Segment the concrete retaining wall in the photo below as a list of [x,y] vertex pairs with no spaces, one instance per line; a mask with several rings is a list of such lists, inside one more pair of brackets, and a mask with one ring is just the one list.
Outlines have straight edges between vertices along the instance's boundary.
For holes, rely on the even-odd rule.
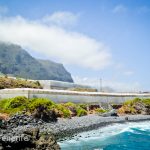
[[25,96],[29,98],[33,98],[37,97],[48,98],[54,101],[59,103],[66,102],[71,101],[69,102],[80,103],[112,103],[119,104],[123,102],[128,99],[132,99],[137,97],[142,98],[150,98],[150,94],[129,93],[110,93],[92,92],[78,92],[74,91],[56,90],[52,90],[34,89],[3,89],[5,90],[0,90],[0,99],[16,97],[17,96]]

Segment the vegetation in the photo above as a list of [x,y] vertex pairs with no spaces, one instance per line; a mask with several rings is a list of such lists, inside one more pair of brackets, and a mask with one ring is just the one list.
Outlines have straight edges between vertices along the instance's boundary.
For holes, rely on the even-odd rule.
[[68,118],[72,117],[71,116],[71,111],[68,109],[62,104],[58,104],[54,106],[56,107],[54,108],[56,112],[57,112],[59,117]]
[[80,107],[77,107],[77,116],[79,117],[87,115],[87,111],[84,109]]
[[9,75],[21,77],[26,79],[43,80],[57,80],[64,81],[73,82],[71,75],[66,70],[63,66],[64,65],[60,64],[50,61],[38,60],[32,57],[32,56],[19,46],[14,44],[11,44],[0,42],[0,72],[4,74],[9,74]]
[[132,100],[129,100],[125,101],[123,105],[126,106],[133,106],[137,103],[143,103],[145,105],[150,105],[150,99],[144,99],[136,98]]
[[19,79],[17,79],[5,77],[0,77],[0,89],[11,88],[40,88],[41,90],[42,87],[38,81],[30,81],[22,79],[17,78]]
[[138,102],[142,102],[143,100],[139,98],[134,98],[136,99],[130,100],[125,101],[123,105],[132,106],[136,103]]
[[20,113],[25,109],[26,109],[28,101],[29,100],[25,97],[19,96],[18,97],[7,99],[1,100],[0,103],[0,113],[4,113],[11,114]]
[[[70,102],[57,104],[51,100],[50,99],[42,98],[33,98],[29,99],[23,96],[18,96],[18,97],[0,100],[0,113],[4,114],[13,115],[17,113],[33,114],[32,115],[36,117],[34,118],[40,117],[41,119],[44,115],[45,116],[43,120],[48,120],[50,115],[51,116],[53,115],[56,119],[57,117],[66,118],[70,118],[74,116],[78,116],[78,117],[86,115],[92,112],[103,113],[107,112],[108,111],[100,108],[93,108],[93,110],[89,110],[87,109],[88,105],[86,104],[77,104]],[[51,120],[53,119],[52,117]]]
[[72,88],[68,90],[74,91],[85,92],[97,92],[97,89],[85,88]]
[[87,110],[88,104],[78,104],[78,106],[86,110]]
[[118,111],[119,114],[150,114],[150,99],[144,99],[136,98],[132,100],[129,100],[125,101],[123,105]]
[[97,113],[101,113],[100,114],[108,112],[109,111],[101,108],[99,108],[95,109],[96,114]]
[[75,104],[70,102],[61,104],[57,104],[52,101],[48,99],[42,98],[37,98],[27,99],[27,98],[22,96],[18,96],[18,97],[8,99],[4,99],[0,101],[0,113],[6,113],[10,115],[12,115],[16,113],[19,113],[26,112],[27,114],[31,114],[37,111],[42,112],[46,112],[48,113],[50,111],[55,111],[55,112],[58,116],[59,117],[69,118],[73,116],[74,112],[75,112],[75,115],[80,116],[87,115],[87,111],[79,106],[80,105]]
[[55,104],[54,102],[48,99],[42,98],[32,98],[34,99],[29,99],[27,103],[27,109],[28,109],[32,112],[36,109],[40,107],[41,106],[49,110],[51,110]]

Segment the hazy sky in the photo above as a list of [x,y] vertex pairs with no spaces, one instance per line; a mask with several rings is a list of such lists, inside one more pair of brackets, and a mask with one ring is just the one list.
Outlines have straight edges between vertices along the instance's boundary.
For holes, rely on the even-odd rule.
[[103,86],[108,86],[121,91],[125,90],[128,91],[146,90],[146,91],[150,90],[150,79],[149,81],[150,73],[149,69],[150,45],[150,0],[0,0],[0,40],[16,43],[27,49],[32,55],[40,58],[53,60],[62,63],[72,75],[75,81],[75,82],[97,86],[99,85],[99,79],[102,78],[103,82]]

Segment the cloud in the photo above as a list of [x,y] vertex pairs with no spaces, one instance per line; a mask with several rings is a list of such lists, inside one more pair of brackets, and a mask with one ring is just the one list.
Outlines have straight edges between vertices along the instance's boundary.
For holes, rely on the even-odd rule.
[[111,64],[112,60],[112,57],[108,47],[101,42],[98,41],[86,35],[81,33],[68,31],[64,28],[53,25],[48,25],[44,23],[43,22],[43,21],[40,22],[36,20],[28,20],[20,16],[15,16],[17,17],[5,17],[0,19],[0,38],[2,41],[6,41],[18,44],[26,48],[36,52],[36,53],[43,54],[49,58],[55,58],[61,62],[64,63],[76,65],[83,67],[95,69],[102,69]]
[[58,12],[54,12],[54,13],[50,15],[46,15],[43,19],[43,21],[44,23],[57,25],[64,26],[73,25],[77,23],[80,15],[79,14],[75,14],[70,12],[64,11],[63,12],[59,11]]
[[120,4],[120,5],[115,6],[112,12],[115,13],[125,13],[127,10],[127,8],[123,5]]
[[[131,82],[129,83],[125,82],[121,82],[113,80],[108,80],[102,79],[102,87],[103,91],[110,91],[125,92],[137,92],[141,90],[141,86],[140,85],[138,82]],[[98,78],[91,78],[85,77],[73,76],[73,79],[75,83],[87,85],[94,87],[97,87],[95,88],[100,89],[100,79]]]
[[0,15],[6,14],[8,12],[8,8],[5,6],[1,6],[0,4]]
[[126,71],[123,73],[127,76],[130,76],[134,74],[134,72],[132,71]]

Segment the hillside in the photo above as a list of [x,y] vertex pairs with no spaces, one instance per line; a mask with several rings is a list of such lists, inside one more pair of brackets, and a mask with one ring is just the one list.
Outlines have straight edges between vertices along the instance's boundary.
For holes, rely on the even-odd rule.
[[63,65],[64,64],[55,63],[49,60],[44,60],[38,59],[38,61],[44,68],[45,69],[46,69],[48,73],[51,77],[51,80],[58,80],[58,79],[62,81],[66,81],[66,77],[68,78],[67,81],[72,82],[72,79],[70,78],[69,80],[69,75],[71,78],[71,76],[70,73],[67,72]]
[[10,74],[14,76],[30,79],[39,80],[56,80],[69,82],[73,82],[71,75],[66,70],[63,66],[62,64],[55,63],[51,61],[38,60],[30,55],[30,54],[19,46],[17,45],[12,44],[8,44],[0,42],[0,72],[4,74]]
[[30,81],[22,79],[18,79],[20,78],[16,79],[5,77],[0,77],[0,89],[11,88],[11,89],[14,88],[29,88],[42,89],[42,87],[38,81]]

